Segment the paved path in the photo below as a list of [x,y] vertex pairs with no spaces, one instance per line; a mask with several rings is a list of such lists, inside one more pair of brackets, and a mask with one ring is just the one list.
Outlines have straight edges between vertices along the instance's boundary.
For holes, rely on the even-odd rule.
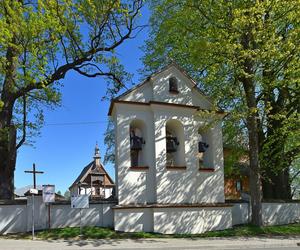
[[76,250],[80,249],[85,250],[91,250],[98,249],[105,250],[118,249],[122,250],[137,249],[144,249],[183,250],[206,249],[206,250],[213,249],[246,249],[250,250],[255,249],[276,250],[280,249],[289,250],[300,250],[300,246],[297,246],[297,243],[300,243],[300,237],[292,238],[287,239],[283,238],[231,238],[221,239],[217,238],[203,239],[151,239],[123,240],[113,239],[93,240],[84,240],[80,241],[72,240],[55,240],[43,241],[37,240],[33,241],[29,240],[22,240],[0,239],[0,250],[43,250],[45,249],[50,250]]

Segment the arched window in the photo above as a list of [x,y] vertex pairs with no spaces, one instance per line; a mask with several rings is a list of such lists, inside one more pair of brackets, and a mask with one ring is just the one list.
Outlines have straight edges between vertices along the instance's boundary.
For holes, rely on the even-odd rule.
[[146,134],[146,130],[144,122],[140,120],[133,120],[130,125],[130,132],[129,130],[130,136],[130,147],[131,167],[134,167],[141,166],[145,165],[145,153],[143,149],[145,142],[144,137]]
[[175,94],[179,93],[178,88],[178,80],[174,77],[170,77],[169,80],[169,92],[172,93],[177,93]]
[[202,168],[214,168],[213,164],[211,147],[210,142],[211,141],[210,138],[211,137],[210,130],[202,130],[202,128],[199,128],[198,131],[198,152],[199,166],[200,170]]
[[185,146],[184,131],[183,126],[180,121],[176,120],[171,120],[166,123],[166,165],[169,166],[184,166],[185,164]]

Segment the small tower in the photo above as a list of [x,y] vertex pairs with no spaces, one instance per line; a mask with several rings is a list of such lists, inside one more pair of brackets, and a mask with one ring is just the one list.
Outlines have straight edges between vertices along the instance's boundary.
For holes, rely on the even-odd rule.
[[[222,130],[222,118],[227,114],[219,110],[215,110],[213,102],[198,89],[197,83],[188,76],[183,69],[172,63],[151,76],[149,80],[145,81],[112,100],[109,112],[115,126],[115,146],[116,196],[118,200],[118,205],[114,207],[115,231],[136,232],[141,231],[167,233],[201,233],[205,231],[224,229],[231,226],[231,218],[225,223],[219,221],[219,208],[215,204],[222,206],[222,213],[231,215],[231,208],[226,206],[224,194],[224,180]],[[179,220],[182,225],[189,216],[188,227],[177,227]],[[210,209],[205,210],[205,217],[197,216],[204,213],[203,203]],[[199,142],[203,143],[199,151]]]
[[100,158],[101,160],[100,154],[100,152],[97,141],[96,143],[94,157],[95,164],[96,166],[100,166]]
[[114,191],[115,185],[113,181],[105,169],[101,162],[100,152],[99,147],[97,142],[96,142],[94,154],[93,159],[89,164],[84,167],[79,175],[70,187],[69,189],[72,195],[88,194],[93,199],[106,199],[110,197],[114,199]]

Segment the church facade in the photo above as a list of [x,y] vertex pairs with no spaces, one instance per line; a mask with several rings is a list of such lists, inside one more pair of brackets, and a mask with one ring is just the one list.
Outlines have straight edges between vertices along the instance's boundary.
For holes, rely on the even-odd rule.
[[222,133],[221,124],[225,113],[219,110],[214,110],[212,100],[199,90],[195,82],[176,64],[171,64],[150,77],[140,84],[116,98],[111,103],[109,114],[115,123],[116,161],[116,193],[119,205],[114,208],[115,231],[139,231],[165,233],[199,233],[209,230],[217,230],[231,227],[231,208],[225,205]]
[[71,196],[83,195],[86,194],[90,196],[90,199],[102,200],[112,198],[110,199],[114,199],[114,193],[115,185],[112,179],[107,172],[101,162],[100,152],[97,144],[95,148],[94,160],[85,167],[83,169],[79,175],[69,188]]

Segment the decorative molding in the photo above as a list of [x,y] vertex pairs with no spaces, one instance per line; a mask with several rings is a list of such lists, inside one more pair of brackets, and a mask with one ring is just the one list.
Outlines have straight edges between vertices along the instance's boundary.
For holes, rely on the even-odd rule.
[[118,205],[112,208],[115,209],[131,209],[150,208],[206,208],[225,207],[230,207],[234,206],[232,204],[222,203],[201,203],[187,204],[173,203],[175,204],[169,203],[171,204],[138,204]]
[[203,109],[198,106],[189,105],[183,104],[172,103],[156,101],[142,102],[132,101],[118,100],[114,99],[113,101],[112,99],[109,109],[108,116],[111,116],[113,108],[115,103],[118,103],[132,105],[138,105],[149,106],[152,104],[157,105],[161,105],[172,106],[177,108],[178,107],[194,109],[198,111],[203,111],[214,112],[217,114],[224,115],[230,114],[221,110],[213,110]]
[[199,168],[199,171],[202,172],[215,172],[215,169],[213,168]]
[[168,170],[186,170],[187,167],[185,166],[173,166],[167,165],[166,168]]
[[139,171],[144,170],[148,170],[149,168],[149,166],[133,166],[129,167],[130,170]]

